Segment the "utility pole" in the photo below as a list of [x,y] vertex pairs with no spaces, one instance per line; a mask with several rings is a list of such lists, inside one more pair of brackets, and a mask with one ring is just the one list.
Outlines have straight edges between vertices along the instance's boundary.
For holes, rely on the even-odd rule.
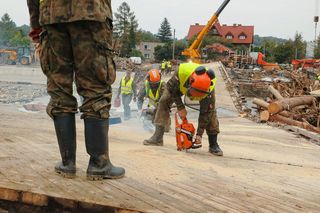
[[173,50],[172,55],[172,59],[175,60],[175,32],[176,32],[174,28],[173,33],[173,48],[172,52]]
[[314,0],[316,1],[315,4],[316,4],[315,7],[316,10],[314,18],[315,28],[315,35],[314,46],[314,50],[316,50],[317,46],[317,39],[318,41],[317,36],[318,38],[317,34],[317,30],[319,19],[318,13],[319,7],[319,0]]

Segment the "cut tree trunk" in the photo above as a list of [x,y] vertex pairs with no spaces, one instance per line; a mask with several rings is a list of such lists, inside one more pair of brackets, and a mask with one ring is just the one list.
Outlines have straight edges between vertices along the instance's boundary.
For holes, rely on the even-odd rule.
[[270,114],[266,109],[264,112],[263,110],[260,114],[260,122],[264,123],[268,121],[270,118]]
[[307,130],[315,132],[320,134],[320,129],[313,126],[308,123],[304,122],[297,121],[280,115],[274,115],[270,116],[270,118],[271,121],[276,121],[285,124],[295,126],[306,129]]
[[276,99],[281,100],[285,99],[283,97],[277,89],[275,89],[271,84],[268,88],[268,89],[276,98]]
[[283,111],[286,110],[290,111],[293,108],[297,106],[304,105],[312,105],[315,99],[313,96],[304,96],[300,97],[297,97],[285,99],[271,103],[268,107],[268,111],[273,115]]
[[[263,100],[262,99],[254,98],[253,101],[253,103],[257,105],[266,109],[268,109],[268,108],[270,104]],[[287,111],[283,111],[279,113],[281,114],[280,115],[287,117],[291,117],[292,116],[291,113],[290,113]]]

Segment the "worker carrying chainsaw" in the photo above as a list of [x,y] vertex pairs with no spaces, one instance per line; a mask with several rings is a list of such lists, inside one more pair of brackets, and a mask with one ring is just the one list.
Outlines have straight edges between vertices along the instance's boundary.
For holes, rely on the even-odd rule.
[[222,156],[223,153],[217,142],[217,136],[219,132],[219,124],[215,108],[215,88],[216,80],[214,71],[198,64],[194,63],[184,63],[180,65],[178,70],[168,82],[158,104],[154,122],[156,126],[156,130],[151,138],[144,141],[143,145],[163,146],[163,139],[165,122],[170,116],[170,109],[173,103],[175,103],[177,107],[179,116],[182,120],[186,120],[187,112],[181,97],[184,95],[195,101],[199,101],[200,105],[200,111],[198,121],[198,125],[195,144],[201,144],[204,131],[206,130],[209,140],[209,152],[218,156]]

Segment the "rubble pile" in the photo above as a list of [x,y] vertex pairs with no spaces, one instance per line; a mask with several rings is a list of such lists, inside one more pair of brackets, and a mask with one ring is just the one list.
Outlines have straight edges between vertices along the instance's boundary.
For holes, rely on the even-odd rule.
[[[320,86],[319,81],[317,81],[311,75],[311,77],[306,73],[299,71],[283,71],[282,73],[284,78],[291,79],[287,82],[283,81],[275,81],[268,87],[269,95],[262,100],[255,99],[253,102],[259,106],[260,121],[265,122],[267,121],[283,123],[289,125],[297,126],[314,132],[320,133],[320,100],[319,96],[311,95],[312,91],[320,90]],[[260,103],[265,100],[267,103]]]
[[130,70],[130,71],[134,69],[135,67],[135,66],[131,60],[127,58],[115,57],[114,59],[116,66],[117,70]]
[[47,94],[45,85],[38,84],[20,83],[0,82],[0,103],[10,104],[11,103],[28,103],[32,101],[36,98],[46,96]]
[[320,91],[320,83],[316,79],[317,71],[305,71],[299,70],[295,71],[283,70],[279,71],[273,70],[247,69],[229,69],[228,74],[233,81],[233,85],[237,88],[238,93],[246,99],[244,104],[251,103],[251,98],[254,98],[252,103],[256,105],[257,107],[251,105],[251,113],[247,116],[261,122],[272,122],[295,126],[306,129],[313,132],[320,133],[320,94],[317,92]]

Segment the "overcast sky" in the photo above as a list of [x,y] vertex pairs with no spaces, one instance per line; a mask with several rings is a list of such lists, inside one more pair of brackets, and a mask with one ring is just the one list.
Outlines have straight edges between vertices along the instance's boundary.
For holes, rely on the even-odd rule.
[[[306,40],[310,40],[314,39],[314,28],[313,17],[319,12],[316,8],[316,0],[232,0],[220,16],[220,22],[223,24],[230,24],[255,25],[255,34],[262,36],[275,36],[283,38],[292,38],[296,32],[301,32]],[[176,29],[178,39],[186,36],[190,25],[196,23],[205,24],[224,0],[127,0],[127,2],[135,13],[139,23],[139,27],[145,30],[151,31],[153,33],[157,33],[160,24],[164,17],[167,17],[172,27]],[[28,24],[29,20],[26,2],[26,0],[10,0],[2,3],[0,10],[1,17],[6,11],[18,25]],[[123,0],[121,0],[113,0],[112,2],[114,13]]]

